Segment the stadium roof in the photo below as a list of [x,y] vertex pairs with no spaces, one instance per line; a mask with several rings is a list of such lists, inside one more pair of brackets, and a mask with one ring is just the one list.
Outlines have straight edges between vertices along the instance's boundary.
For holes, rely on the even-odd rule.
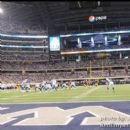
[[[94,1],[96,2],[86,1],[75,1],[71,2],[67,1],[59,2],[61,1],[56,2],[42,1],[36,1],[28,2],[24,1],[18,2],[12,1],[14,2],[4,2],[4,1],[0,3],[0,7],[3,8],[4,12],[0,17],[2,17],[0,19],[5,20],[5,21],[9,20],[12,22],[22,23],[33,26],[34,25],[40,25],[43,29],[43,27],[47,27],[53,30],[54,29],[65,29],[66,27],[75,28],[76,28],[80,26],[85,26],[89,28],[89,24],[90,26],[92,24],[88,21],[88,17],[91,15],[102,16],[107,16],[107,20],[105,23],[111,23],[111,27],[114,23],[116,24],[120,22],[120,24],[125,25],[129,25],[130,23],[130,3],[129,1],[123,2],[108,2],[110,1],[105,2],[99,1],[100,2]],[[104,22],[98,23],[99,27],[104,25]]]

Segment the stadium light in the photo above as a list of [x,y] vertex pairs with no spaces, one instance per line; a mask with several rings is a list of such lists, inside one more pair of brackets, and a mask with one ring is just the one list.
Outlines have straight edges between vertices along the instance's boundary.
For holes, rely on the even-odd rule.
[[119,45],[123,44],[121,42],[121,35],[118,35],[118,45]]
[[79,8],[81,8],[81,4],[79,0],[78,3]]
[[105,43],[106,47],[108,44],[107,40],[107,36],[105,36]]
[[0,6],[0,14],[3,14],[3,10]]
[[99,1],[97,3],[99,7],[101,4],[101,2]]
[[124,58],[124,59],[128,59],[130,57],[127,56],[125,57]]
[[95,44],[94,43],[94,39],[95,38],[91,37],[91,45],[93,48]]

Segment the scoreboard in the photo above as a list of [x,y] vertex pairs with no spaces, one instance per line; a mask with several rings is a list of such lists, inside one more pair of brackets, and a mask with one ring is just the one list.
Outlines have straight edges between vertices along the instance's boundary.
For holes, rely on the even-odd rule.
[[60,51],[60,37],[59,36],[55,36],[53,37],[49,37],[49,45],[50,51]]
[[55,60],[53,61],[57,60],[60,60],[61,59],[60,48],[61,50],[60,45],[60,36],[50,36],[49,39],[49,60],[51,61]]
[[[82,33],[76,34],[55,35],[50,36],[49,39],[49,47],[50,57],[57,57],[59,58],[63,56],[64,55],[76,55],[88,53],[106,53],[119,52],[123,52],[130,51],[130,43],[129,45],[130,39],[130,30],[121,30],[119,31],[101,32]],[[55,58],[50,58],[53,59]]]

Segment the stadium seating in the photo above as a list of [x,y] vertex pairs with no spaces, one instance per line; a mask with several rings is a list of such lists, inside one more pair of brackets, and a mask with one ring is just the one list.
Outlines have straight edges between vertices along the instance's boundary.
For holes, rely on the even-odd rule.
[[[18,48],[20,47],[14,48],[2,48],[1,50],[1,54],[0,58],[1,62],[1,73],[0,78],[2,82],[8,83],[16,82],[14,83],[21,82],[26,78],[29,79],[29,82],[42,82],[42,80],[47,80],[56,79],[60,80],[67,79],[80,79],[93,77],[97,78],[98,77],[106,77],[110,76],[115,77],[122,75],[120,76],[130,76],[130,72],[128,70],[128,74],[126,74],[125,69],[111,70],[111,76],[108,71],[109,70],[103,70],[104,67],[125,67],[125,65],[129,66],[130,64],[130,60],[122,58],[117,57],[119,58],[114,59],[114,55],[113,58],[99,59],[91,59],[83,61],[82,60],[78,62],[74,61],[66,61],[62,60],[58,61],[50,61],[49,52],[49,44],[47,39],[37,39],[27,38],[29,39],[23,38],[21,39],[17,38],[1,37],[1,45],[5,45],[26,46],[41,46],[41,48]],[[6,26],[4,26],[8,24],[4,22],[0,22],[1,31],[4,33],[12,33],[33,34],[30,28],[27,29],[27,28],[21,25],[13,24],[11,23]],[[99,50],[102,49],[126,48],[130,47],[129,46],[129,45],[124,44],[119,46],[115,45],[109,47],[103,46],[98,48]],[[100,68],[100,70],[93,70],[91,69],[91,73],[87,71],[87,68],[95,68]],[[97,46],[92,48],[88,47],[87,48],[83,48],[81,49],[92,50],[90,49],[97,50]],[[35,33],[40,34],[42,30],[38,29],[36,30],[41,30],[38,32],[34,31]],[[20,32],[16,31],[20,29]],[[24,70],[25,74],[22,73]],[[65,32],[66,34],[69,32]],[[72,70],[74,71],[72,74]]]

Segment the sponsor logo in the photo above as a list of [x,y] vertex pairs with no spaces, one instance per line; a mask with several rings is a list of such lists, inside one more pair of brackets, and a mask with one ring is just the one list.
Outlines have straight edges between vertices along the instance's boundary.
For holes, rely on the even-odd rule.
[[89,22],[94,22],[95,21],[95,17],[93,16],[89,16]]
[[[87,112],[93,115],[92,117],[85,117],[80,123],[81,126],[96,125],[102,125],[102,123],[107,124],[114,122],[114,124],[130,124],[130,115],[126,114],[122,112],[117,111],[113,109],[108,108],[103,106],[81,106],[83,107],[78,107],[65,110],[58,107],[41,107],[30,109],[19,111],[3,114],[0,115],[0,125],[4,125],[4,124],[12,122],[12,121],[16,120],[16,123],[12,125],[19,126],[45,126],[60,125],[64,126],[69,124],[75,117],[73,116]],[[34,116],[30,118],[29,117],[25,117],[22,121],[18,121],[19,117],[25,115],[32,114],[33,112]],[[125,122],[121,121],[125,119]],[[3,109],[4,111],[4,108]]]
[[105,20],[107,19],[107,16],[89,16],[89,22],[92,22]]

